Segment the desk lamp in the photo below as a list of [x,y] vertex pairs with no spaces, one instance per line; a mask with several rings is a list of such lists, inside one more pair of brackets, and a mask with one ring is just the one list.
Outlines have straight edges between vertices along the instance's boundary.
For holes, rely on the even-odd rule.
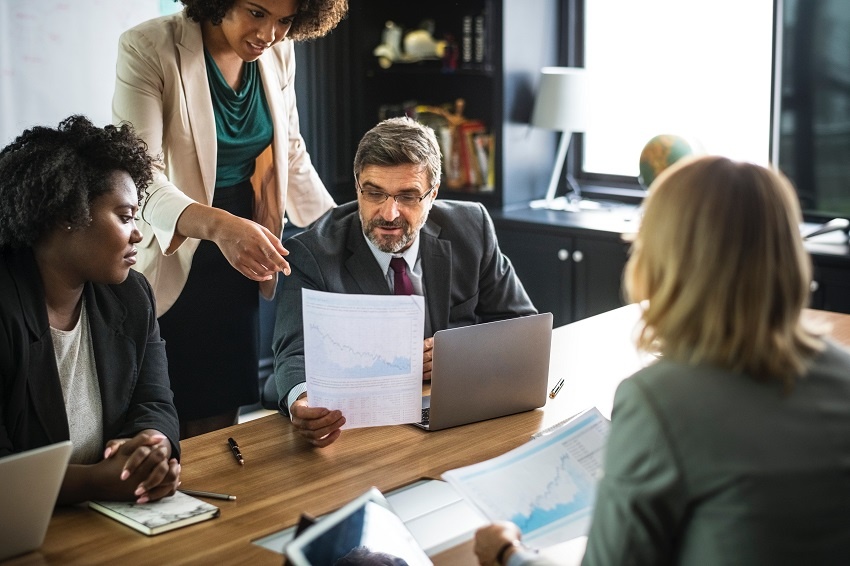
[[586,70],[582,68],[562,67],[544,67],[541,71],[541,79],[531,120],[531,125],[540,128],[553,130],[561,133],[554,167],[545,198],[530,202],[531,208],[545,208],[559,210],[577,211],[582,208],[594,208],[593,206],[583,207],[580,188],[571,175],[567,174],[568,196],[555,198],[563,167],[574,132],[585,132],[588,121],[587,104],[588,94]]

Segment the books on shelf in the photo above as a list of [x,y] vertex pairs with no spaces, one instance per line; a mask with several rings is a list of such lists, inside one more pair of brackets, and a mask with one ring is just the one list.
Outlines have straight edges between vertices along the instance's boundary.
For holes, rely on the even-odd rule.
[[488,70],[490,66],[489,40],[488,33],[489,24],[487,10],[478,13],[463,15],[461,22],[461,32],[460,61],[462,69],[477,70]]
[[217,517],[221,514],[219,508],[202,500],[178,491],[172,496],[153,502],[142,504],[137,504],[129,502],[95,501],[88,502],[91,508],[149,536],[155,535]]
[[483,133],[485,130],[484,124],[479,121],[475,120],[466,120],[456,127],[455,132],[454,148],[458,153],[459,158],[460,176],[461,186],[456,188],[467,187],[477,187],[482,185],[482,174],[473,141],[473,135],[477,133]]
[[462,18],[461,41],[461,62],[463,67],[469,67],[473,61],[473,15],[466,15]]
[[455,112],[451,112],[443,107],[423,105],[415,105],[409,115],[434,129],[441,149],[443,160],[444,188],[452,190],[479,192],[492,191],[495,185],[495,139],[482,121],[464,118],[462,114],[462,101],[458,100],[456,104]]
[[483,123],[477,120],[465,120],[454,128],[451,145],[451,158],[446,173],[448,189],[467,189],[475,191],[482,191],[492,190],[494,184],[493,159],[493,138]]

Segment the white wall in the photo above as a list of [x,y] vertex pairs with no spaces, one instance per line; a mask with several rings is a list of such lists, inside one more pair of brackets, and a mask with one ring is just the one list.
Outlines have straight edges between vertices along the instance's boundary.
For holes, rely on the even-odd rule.
[[25,129],[35,125],[56,126],[61,119],[73,114],[84,114],[99,126],[111,123],[111,101],[114,88],[116,55],[119,35],[126,29],[148,19],[180,9],[182,5],[169,0],[0,0],[0,147],[4,147]]

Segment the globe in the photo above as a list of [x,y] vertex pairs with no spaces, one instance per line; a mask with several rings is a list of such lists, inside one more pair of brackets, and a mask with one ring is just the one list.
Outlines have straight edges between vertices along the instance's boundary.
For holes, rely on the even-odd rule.
[[675,135],[666,134],[653,137],[644,147],[640,154],[638,179],[643,188],[647,189],[662,171],[683,157],[691,155],[695,152],[694,147],[685,138]]

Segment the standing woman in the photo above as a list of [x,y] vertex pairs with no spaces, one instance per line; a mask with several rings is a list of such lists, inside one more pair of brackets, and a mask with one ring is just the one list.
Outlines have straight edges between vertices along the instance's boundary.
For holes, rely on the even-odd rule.
[[91,499],[150,501],[174,494],[179,482],[178,420],[169,385],[164,343],[159,335],[152,290],[145,278],[131,270],[141,236],[134,221],[142,189],[151,180],[151,160],[130,126],[97,128],[82,116],[72,116],[55,128],[37,127],[26,131],[0,153],[0,457],[70,439],[74,448],[59,496],[59,503],[74,503]]
[[258,402],[259,289],[267,299],[273,297],[278,272],[290,273],[280,239],[285,211],[295,224],[305,226],[335,205],[312,165],[300,134],[294,87],[295,60],[292,41],[321,37],[334,28],[347,12],[347,0],[183,0],[184,12],[148,21],[124,33],[120,39],[113,109],[114,121],[133,123],[155,160],[154,179],[146,188],[140,216],[144,239],[140,244],[137,268],[149,278],[156,295],[162,335],[168,344],[170,372],[183,438],[235,424],[240,406]]

